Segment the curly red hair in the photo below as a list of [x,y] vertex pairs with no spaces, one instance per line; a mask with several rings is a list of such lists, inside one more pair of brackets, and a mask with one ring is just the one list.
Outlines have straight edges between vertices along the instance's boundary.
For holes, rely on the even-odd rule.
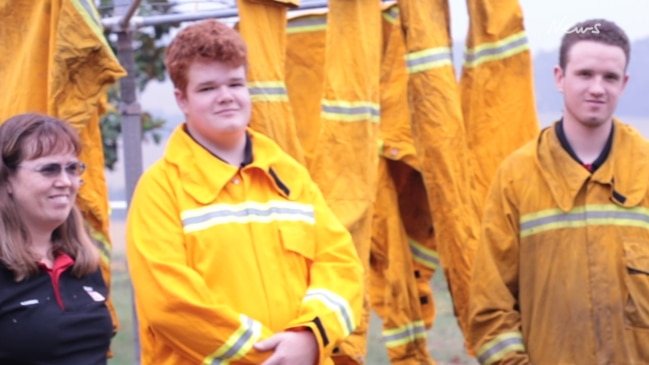
[[195,61],[216,61],[226,63],[234,67],[247,66],[247,48],[244,41],[238,32],[224,24],[213,19],[209,19],[195,23],[181,30],[167,47],[165,58],[165,65],[175,87],[183,92],[186,92],[188,67]]

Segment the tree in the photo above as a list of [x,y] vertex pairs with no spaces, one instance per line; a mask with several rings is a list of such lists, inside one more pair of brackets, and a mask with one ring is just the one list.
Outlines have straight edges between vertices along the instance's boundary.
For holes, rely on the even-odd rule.
[[[143,91],[149,82],[153,80],[164,81],[166,78],[164,62],[164,54],[166,47],[164,39],[173,29],[179,27],[181,23],[168,23],[139,29],[133,35],[134,43],[136,70],[136,82],[139,92]],[[120,101],[119,84],[115,84],[108,90],[108,109],[100,122],[104,155],[105,167],[112,170],[117,160],[118,142],[121,131],[121,116],[118,108]],[[160,129],[164,126],[166,121],[144,110],[141,115],[142,135],[144,140],[159,143],[161,139]],[[138,13],[143,16],[173,14],[173,4],[166,0],[143,0]],[[100,0],[98,8],[102,17],[113,16],[113,0]],[[105,31],[104,35],[116,55],[116,46],[117,36],[109,31]]]

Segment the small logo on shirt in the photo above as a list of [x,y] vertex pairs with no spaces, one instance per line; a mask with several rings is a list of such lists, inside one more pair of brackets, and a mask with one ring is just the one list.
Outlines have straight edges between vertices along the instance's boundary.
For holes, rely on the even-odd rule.
[[28,300],[20,302],[20,305],[23,306],[31,306],[39,303],[39,300],[37,299],[31,299],[29,300]]
[[84,286],[83,288],[90,297],[96,302],[100,302],[105,301],[105,297],[100,293],[94,290],[92,287]]

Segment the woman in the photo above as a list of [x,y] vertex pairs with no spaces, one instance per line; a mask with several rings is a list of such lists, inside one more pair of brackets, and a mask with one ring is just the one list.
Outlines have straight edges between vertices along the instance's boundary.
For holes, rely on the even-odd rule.
[[113,327],[105,302],[108,292],[99,268],[99,254],[87,231],[75,201],[85,166],[78,158],[81,148],[81,142],[76,131],[66,123],[47,116],[35,114],[22,114],[11,118],[0,125],[0,294],[0,364],[82,364],[87,365],[106,364]]

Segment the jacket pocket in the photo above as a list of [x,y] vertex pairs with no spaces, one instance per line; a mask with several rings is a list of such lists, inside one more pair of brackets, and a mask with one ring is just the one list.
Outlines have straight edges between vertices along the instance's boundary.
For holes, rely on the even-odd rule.
[[[287,295],[287,300],[293,303],[298,309],[310,284],[310,272],[311,266],[315,258],[316,250],[315,237],[309,229],[302,226],[295,226],[291,224],[286,224],[279,228],[279,232],[282,246],[284,252],[281,259],[282,264],[283,279],[286,286],[285,295]],[[297,316],[298,312],[292,315]]]
[[302,258],[307,260],[309,263],[314,260],[316,248],[314,240],[314,236],[309,228],[302,226],[296,226],[288,224],[279,228],[282,245],[284,249],[290,253],[296,254]]
[[625,308],[625,317],[628,326],[642,329],[649,330],[649,241],[625,241],[624,246],[626,265],[625,281],[627,285],[628,293]]
[[304,281],[309,279],[309,273],[311,265],[315,259],[316,249],[315,237],[312,231],[312,227],[302,225],[286,224],[279,228],[280,237],[284,254],[283,260],[286,265],[288,279],[293,280],[298,279]]

